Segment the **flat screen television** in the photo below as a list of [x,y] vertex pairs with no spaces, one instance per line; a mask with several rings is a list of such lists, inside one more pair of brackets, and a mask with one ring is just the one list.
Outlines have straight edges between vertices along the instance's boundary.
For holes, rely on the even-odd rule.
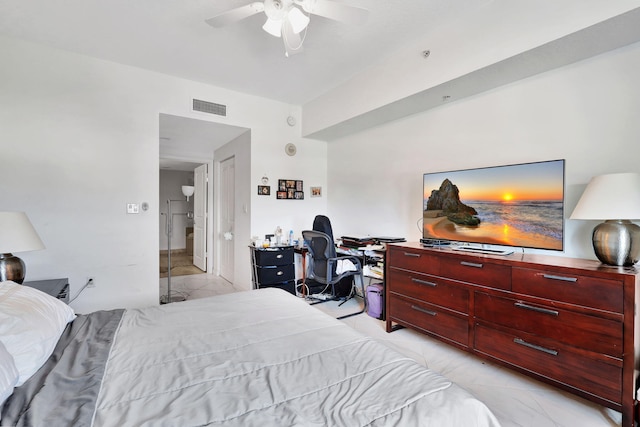
[[548,161],[423,174],[423,243],[471,243],[477,245],[461,245],[462,248],[486,248],[492,245],[563,251],[564,233],[564,160]]

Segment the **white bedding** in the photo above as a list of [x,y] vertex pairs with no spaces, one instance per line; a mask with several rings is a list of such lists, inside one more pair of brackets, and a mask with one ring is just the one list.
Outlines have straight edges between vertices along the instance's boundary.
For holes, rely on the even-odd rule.
[[194,426],[198,425],[253,426],[423,426],[446,427],[499,426],[497,420],[484,404],[448,380],[317,310],[301,300],[281,290],[263,289],[125,312],[110,353],[94,419],[94,426]]

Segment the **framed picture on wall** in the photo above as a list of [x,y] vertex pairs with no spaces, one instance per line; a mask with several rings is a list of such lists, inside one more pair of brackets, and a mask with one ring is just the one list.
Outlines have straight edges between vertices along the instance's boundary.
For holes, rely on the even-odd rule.
[[319,187],[311,187],[310,194],[311,192],[311,197],[321,197],[322,195],[322,188],[318,186]]
[[270,195],[270,186],[264,185],[258,185],[258,195]]
[[304,199],[303,182],[302,180],[279,179],[278,182],[278,191],[276,195],[278,199],[287,199],[300,200]]

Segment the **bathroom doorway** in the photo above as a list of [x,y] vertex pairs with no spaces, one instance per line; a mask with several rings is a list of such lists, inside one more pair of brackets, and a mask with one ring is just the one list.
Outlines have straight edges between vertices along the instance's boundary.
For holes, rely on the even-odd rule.
[[[194,254],[199,254],[201,258],[206,253],[205,242],[194,238],[194,232],[196,200],[196,193],[187,199],[182,190],[183,186],[194,187],[194,172],[199,167],[208,166],[195,163],[182,162],[171,167],[166,167],[160,170],[159,198],[160,202],[160,277],[167,277],[170,271],[171,276],[179,276],[206,273],[206,263],[201,259],[196,263],[194,259]],[[206,201],[206,193],[197,195]],[[204,247],[194,247],[194,240],[198,240],[197,244]],[[199,205],[206,206],[200,199]]]
[[[191,237],[196,245],[202,245],[200,256],[200,270],[209,275],[220,275],[220,269],[216,246],[222,238],[214,227],[214,223],[217,219],[214,211],[214,152],[242,135],[250,133],[249,129],[209,121],[164,114],[159,114],[159,160],[161,180],[166,171],[181,171],[191,175],[174,178],[170,189],[165,195],[160,187],[160,211],[164,210],[168,199],[180,201],[170,203],[180,215],[175,219],[178,223],[184,219],[185,223],[175,225],[171,243],[173,248],[182,249],[186,252],[191,243]],[[181,194],[181,185],[197,185],[197,179],[206,181],[205,199],[201,211],[195,206],[183,203],[185,196]],[[160,250],[167,250],[166,221],[161,214],[159,227],[160,235]],[[250,165],[247,161],[238,172],[246,176],[248,182],[250,174]],[[206,176],[195,174],[196,167],[204,165],[207,171]],[[164,287],[167,292],[166,279],[160,279],[161,295]],[[193,268],[193,262],[188,258],[182,262]],[[249,234],[248,228],[244,233],[244,227],[249,227],[248,222],[243,227],[243,234]],[[204,225],[201,233],[195,228]],[[192,203],[198,203],[196,198],[190,198]],[[189,212],[193,212],[194,217],[188,219]],[[165,268],[168,268],[168,262],[164,260]],[[194,224],[193,233],[189,227]],[[197,218],[196,212],[202,212]],[[204,224],[196,222],[204,220]],[[215,201],[218,205],[223,202]],[[221,207],[217,206],[215,212]],[[174,284],[179,285],[178,280]],[[163,262],[161,257],[161,268]]]

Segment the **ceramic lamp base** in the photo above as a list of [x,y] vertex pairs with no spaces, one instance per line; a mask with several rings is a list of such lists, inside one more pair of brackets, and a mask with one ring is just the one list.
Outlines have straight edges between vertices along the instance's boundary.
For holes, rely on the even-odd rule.
[[0,254],[0,282],[7,281],[9,280],[17,283],[22,284],[24,280],[25,274],[25,265],[23,261],[19,258],[15,256],[10,253]]
[[602,263],[617,266],[630,266],[638,262],[640,258],[640,226],[626,220],[608,220],[594,228],[592,237],[594,250],[597,257]]

